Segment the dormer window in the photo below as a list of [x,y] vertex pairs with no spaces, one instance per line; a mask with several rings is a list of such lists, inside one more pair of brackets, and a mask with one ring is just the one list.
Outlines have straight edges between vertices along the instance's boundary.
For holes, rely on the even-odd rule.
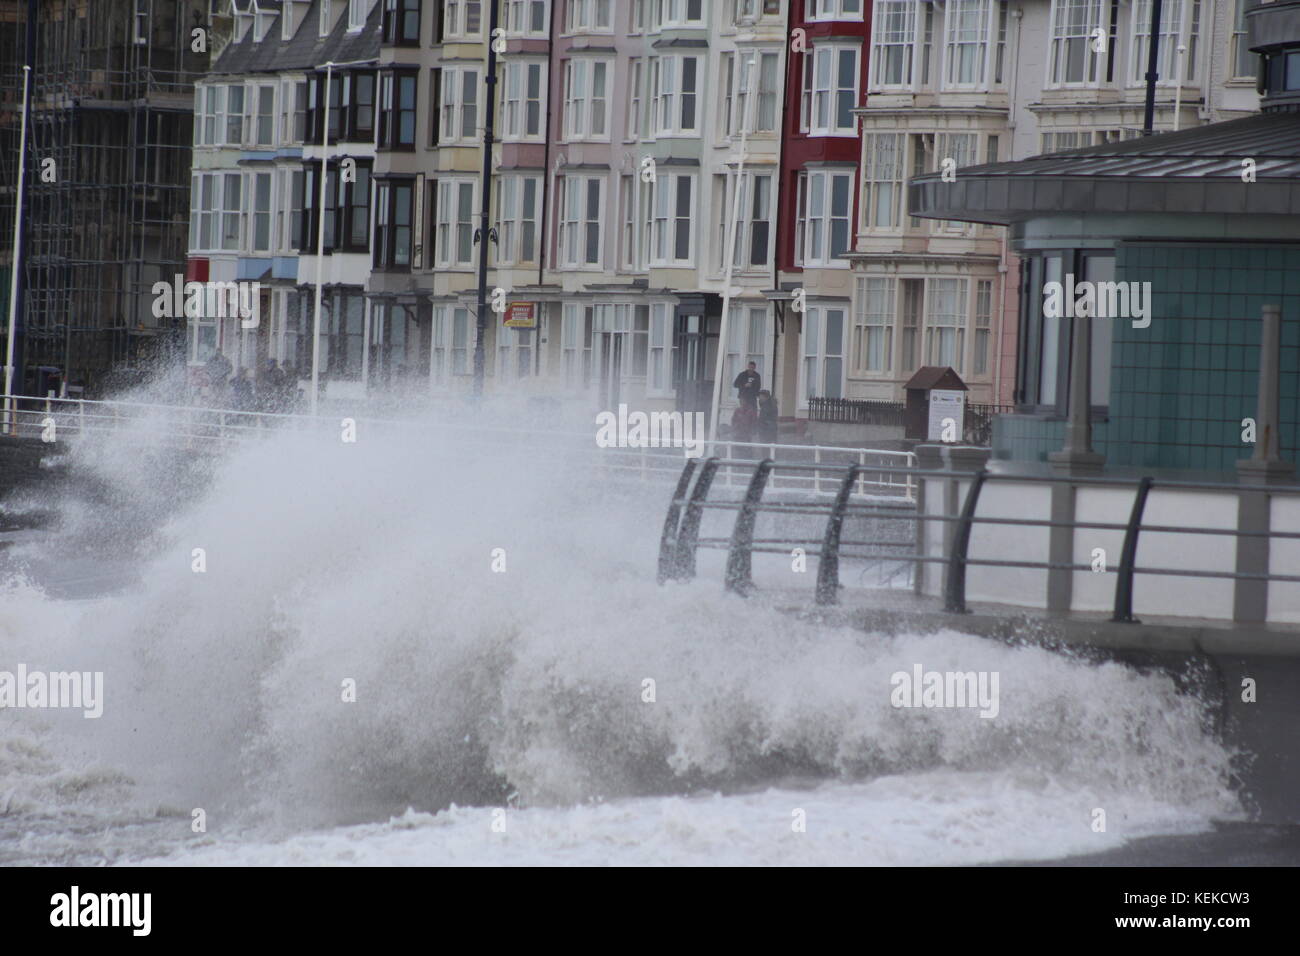
[[255,12],[254,25],[254,43],[260,43],[268,32],[275,16],[274,11],[263,11],[258,7],[254,7]]
[[361,30],[365,23],[368,4],[370,0],[348,0],[348,32],[355,32]]
[[332,20],[332,8],[334,0],[320,0],[319,15],[319,36],[324,37],[329,34]]

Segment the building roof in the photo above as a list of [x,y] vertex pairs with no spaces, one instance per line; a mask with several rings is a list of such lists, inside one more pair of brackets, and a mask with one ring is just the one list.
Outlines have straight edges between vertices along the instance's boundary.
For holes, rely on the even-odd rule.
[[[953,182],[944,182],[939,172],[916,177],[908,183],[909,210],[914,217],[1005,224],[1048,215],[1078,213],[1253,214],[1300,215],[1300,113],[1280,111],[1121,142],[1093,146],[1016,161],[961,168]],[[1242,181],[1248,159],[1253,165],[1254,181]]]
[[[382,3],[374,3],[365,25],[359,32],[348,33],[346,14],[340,16],[327,37],[319,37],[319,7],[322,0],[312,0],[295,35],[287,42],[282,40],[281,19],[283,12],[278,12],[261,42],[254,42],[255,31],[250,28],[242,40],[232,42],[224,49],[211,70],[212,75],[237,75],[315,69],[331,61],[340,63],[379,58]],[[281,4],[258,0],[263,12],[279,8]]]
[[925,390],[936,389],[967,390],[967,387],[953,369],[947,366],[923,366],[910,378],[904,386],[904,390]]

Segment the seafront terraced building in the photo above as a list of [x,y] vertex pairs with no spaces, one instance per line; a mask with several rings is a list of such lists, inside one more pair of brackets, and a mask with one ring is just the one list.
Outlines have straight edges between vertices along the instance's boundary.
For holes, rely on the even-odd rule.
[[[754,360],[787,416],[806,416],[810,397],[900,400],[903,384],[920,365],[953,365],[976,401],[1025,404],[1020,256],[1002,224],[913,216],[902,199],[909,178],[968,167],[1132,139],[1141,126],[1147,4],[1092,0],[650,0],[500,0],[488,288],[504,290],[508,311],[489,315],[484,343],[490,392],[555,397],[583,409],[627,402],[651,409],[707,409],[716,371],[728,271],[730,290],[722,365],[725,384]],[[251,347],[235,333],[192,328],[192,362],[217,344],[239,365],[274,356],[306,375],[315,266],[315,180],[325,62],[341,62],[332,89],[330,162],[350,157],[361,172],[356,182],[329,181],[326,215],[326,392],[340,398],[378,397],[400,388],[454,401],[470,387],[475,336],[489,4],[475,0],[235,0],[229,5],[235,34],[202,87],[246,84],[245,111],[272,98],[274,144],[198,144],[196,175],[252,173],[237,206],[212,207],[216,194],[196,193],[197,236],[221,216],[223,248],[191,245],[191,273],[268,277],[273,320]],[[1156,131],[1251,115],[1258,108],[1243,8],[1234,1],[1167,0],[1155,116]],[[257,164],[270,164],[273,251],[260,247],[257,229],[266,216]],[[1105,53],[1094,50],[1096,28],[1106,35]]]

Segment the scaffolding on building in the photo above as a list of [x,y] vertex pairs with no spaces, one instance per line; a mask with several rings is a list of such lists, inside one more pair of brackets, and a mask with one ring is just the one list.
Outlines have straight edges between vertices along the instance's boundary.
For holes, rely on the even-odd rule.
[[[42,0],[36,25],[28,137],[20,331],[16,348],[22,373],[15,390],[32,394],[48,380],[93,385],[111,370],[139,366],[175,347],[184,328],[153,316],[153,285],[184,272],[188,226],[194,83],[209,65],[206,43],[194,43],[194,29],[208,29],[210,0]],[[0,263],[13,263],[12,221],[15,192],[23,65],[26,59],[28,0],[0,0]]]

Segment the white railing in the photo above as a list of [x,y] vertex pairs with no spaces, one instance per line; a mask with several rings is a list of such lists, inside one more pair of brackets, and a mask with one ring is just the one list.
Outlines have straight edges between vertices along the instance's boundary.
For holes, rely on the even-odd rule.
[[[317,434],[339,440],[342,427],[341,415],[311,415],[132,402],[50,398],[16,397],[12,423],[0,423],[0,433],[56,441],[126,433],[134,444],[176,446],[198,451],[258,440],[286,431]],[[594,442],[595,433],[501,426],[489,423],[460,424],[350,416],[358,435],[407,436],[437,434],[454,438],[461,447],[509,446],[536,459],[563,460],[585,458],[611,476],[663,481],[675,480],[684,466],[685,454],[681,447],[600,448]],[[915,502],[915,457],[912,452],[793,444],[718,441],[700,443],[701,457],[717,456],[730,461],[772,459],[779,463],[824,466],[783,473],[778,467],[769,480],[769,489],[821,496],[834,496],[846,466],[857,463],[862,469],[854,497],[886,496]],[[714,480],[715,487],[742,489],[748,484],[753,469],[739,463],[720,466]]]

